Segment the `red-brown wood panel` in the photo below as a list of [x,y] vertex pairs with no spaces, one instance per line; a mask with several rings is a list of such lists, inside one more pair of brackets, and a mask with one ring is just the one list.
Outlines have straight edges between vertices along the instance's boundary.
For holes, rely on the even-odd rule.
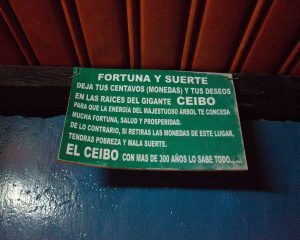
[[140,49],[139,34],[139,19],[138,21],[139,15],[138,0],[126,0],[126,8],[127,18],[128,38],[129,49],[130,63],[130,67],[132,68],[136,68],[140,67],[140,62],[139,53]]
[[181,70],[187,70],[190,68],[191,60],[191,56],[193,56],[195,35],[196,35],[200,17],[201,15],[200,9],[203,4],[203,2],[198,0],[192,0],[191,3],[190,7],[189,14],[186,31],[184,45],[183,47],[181,60],[180,67]]
[[126,7],[125,1],[113,0],[77,0],[76,4],[81,24],[82,29],[86,44],[91,66],[96,67],[107,67],[118,68],[129,67],[128,33],[127,32]]
[[290,73],[292,75],[296,76],[300,76],[300,59],[298,59],[297,63],[295,65],[292,69]]
[[141,62],[142,68],[174,69],[178,69],[180,64],[186,29],[189,11],[190,1],[172,0],[157,1],[153,0],[144,0],[140,2],[141,14],[140,18],[141,24]]
[[215,0],[207,0],[202,20],[202,22],[198,38],[192,66],[192,70],[207,71],[211,71],[224,72],[229,71],[230,64],[241,37],[241,34],[244,29],[245,21],[248,20],[253,1],[249,0],[229,0],[225,1]]
[[278,74],[287,74],[287,73],[291,68],[291,67],[296,60],[297,60],[297,56],[299,56],[300,54],[300,39],[295,46],[287,57],[284,61],[278,72]]
[[13,37],[9,31],[1,15],[0,16],[0,64],[15,64],[13,65],[22,64],[26,64],[26,60],[17,46],[17,45]]
[[61,0],[61,4],[66,20],[71,37],[75,48],[79,63],[81,67],[87,67],[90,65],[82,33],[80,26],[79,20],[77,14],[76,8],[75,7],[75,3],[71,0]]
[[254,36],[258,26],[261,18],[263,17],[263,13],[267,7],[268,5],[268,0],[257,0],[254,8],[250,18],[246,25],[244,32],[238,47],[234,55],[229,71],[232,72],[238,72],[240,68],[240,66],[243,61],[243,57],[246,55],[248,46],[252,43],[251,42],[252,36]]
[[38,62],[34,53],[24,33],[22,28],[19,23],[16,17],[7,0],[2,0],[4,1],[0,1],[0,14],[1,14],[7,28],[10,32],[12,37],[13,37],[14,41],[28,64],[32,65],[36,65],[39,63]]
[[278,72],[281,65],[293,47],[299,35],[300,27],[300,0],[278,0],[273,2],[260,29],[246,58],[242,68],[242,72],[261,73],[274,73]]
[[10,5],[14,11],[19,22],[38,60],[41,65],[77,65],[77,59],[73,44],[71,40],[63,13],[61,7],[59,0],[9,0]]

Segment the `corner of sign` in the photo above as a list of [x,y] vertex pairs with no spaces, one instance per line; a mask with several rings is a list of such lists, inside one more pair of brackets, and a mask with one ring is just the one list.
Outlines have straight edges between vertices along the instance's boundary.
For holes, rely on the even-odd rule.
[[230,73],[228,73],[227,76],[228,80],[234,81],[233,80],[233,75]]
[[72,79],[75,77],[80,76],[80,67],[73,67],[73,71],[72,76],[68,77]]

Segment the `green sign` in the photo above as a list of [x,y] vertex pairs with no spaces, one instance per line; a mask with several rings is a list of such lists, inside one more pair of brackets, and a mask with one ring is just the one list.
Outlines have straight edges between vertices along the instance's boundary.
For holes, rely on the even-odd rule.
[[112,168],[142,169],[183,170],[247,170],[247,166],[244,149],[234,88],[231,74],[201,73],[195,72],[152,70],[125,70],[74,68],[74,74],[59,155],[59,160],[89,165]]

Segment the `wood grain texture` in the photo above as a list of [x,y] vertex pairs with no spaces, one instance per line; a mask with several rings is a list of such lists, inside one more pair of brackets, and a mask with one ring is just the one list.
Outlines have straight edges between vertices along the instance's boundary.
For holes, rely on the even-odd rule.
[[241,32],[243,31],[245,22],[248,17],[252,2],[251,0],[232,0],[228,1],[210,0],[206,0],[205,9],[197,42],[194,56],[192,64],[192,70],[203,71],[228,72],[234,52],[240,40]]
[[223,1],[217,0],[102,0],[0,0],[0,13],[5,25],[1,24],[0,37],[2,43],[0,48],[1,64],[20,64],[62,66],[78,66],[116,68],[136,68],[190,70],[218,72],[240,72],[266,74],[286,74],[298,72],[294,69],[299,54],[298,45],[300,29],[300,0],[294,0],[229,0]]
[[38,60],[41,65],[57,65],[68,66],[77,65],[78,63],[75,50],[71,39],[63,12],[59,1],[47,0],[40,1],[38,0],[9,0],[9,2],[33,50]]
[[298,40],[300,28],[300,1],[296,0],[287,1],[285,0],[278,0],[273,2],[264,21],[252,45],[241,69],[242,72],[251,73],[265,73],[274,74],[278,72],[283,62],[297,42]]
[[203,10],[200,8],[204,6],[204,1],[194,0],[192,0],[191,3],[190,7],[188,20],[184,43],[181,60],[180,69],[182,70],[186,70],[190,69],[191,61],[195,47],[195,39],[198,32],[198,29],[201,24],[201,18],[202,12],[199,10]]
[[278,72],[278,74],[285,74],[289,73],[289,71],[293,66],[291,65],[297,61],[297,57],[299,57],[300,53],[300,42],[299,40],[288,56],[284,61]]
[[75,1],[87,49],[90,61],[92,67],[129,68],[129,59],[128,34],[127,30],[125,1],[111,0],[104,0],[100,1],[96,0],[88,0],[82,1],[79,0]]
[[8,28],[3,19],[1,15],[0,16],[0,47],[0,64],[26,64],[26,60],[18,47],[16,42],[15,42],[14,38]]
[[[28,40],[25,35],[21,25],[20,24],[13,11],[8,1],[7,0],[4,0],[0,1],[0,12],[4,21],[8,28],[14,38],[14,40],[25,58],[27,63],[31,65],[38,65],[39,63],[36,57]],[[10,37],[8,36],[9,37],[5,40],[7,41],[11,41]],[[8,64],[10,63],[3,59],[4,63]],[[3,47],[4,48],[6,46],[1,46],[1,48]],[[3,24],[3,28],[7,28],[4,26]],[[1,30],[5,32],[5,29]],[[1,23],[1,27],[2,29],[2,25]]]
[[145,0],[140,2],[141,14],[141,64],[142,68],[171,69],[179,69],[180,64],[188,17],[189,9],[189,1],[171,0],[160,1],[150,0]]
[[293,67],[291,71],[290,70],[290,74],[296,76],[300,76],[300,59],[298,55],[298,59],[296,63]]
[[79,19],[78,18],[77,11],[74,5],[74,2],[70,0],[61,0],[61,3],[68,27],[76,52],[79,62],[80,66],[84,67],[88,67],[90,65],[83,37],[81,28],[80,27]]
[[300,77],[296,77],[284,75],[268,75],[246,74],[238,73],[240,74],[233,74],[240,115],[246,119],[251,118],[257,119],[282,120],[291,120],[300,121]]
[[71,84],[72,72],[72,68],[58,67],[44,67],[12,66],[0,66],[0,114],[9,115],[40,116],[53,116],[63,114],[65,114],[67,106],[69,93]]
[[9,87],[13,88],[24,87],[37,87],[41,88],[46,87],[70,87],[72,82],[73,68],[69,67],[56,67],[36,66],[0,65],[0,87]]
[[[0,65],[0,114],[7,115],[42,116],[50,116],[64,114],[66,111],[72,75],[72,68],[62,67],[40,67],[18,66],[10,66]],[[259,119],[282,120],[295,120],[300,121],[300,77],[283,76],[275,75],[268,75],[234,74],[234,80],[237,98],[240,114],[242,119]]]
[[140,66],[140,40],[139,35],[140,37],[139,24],[139,2],[136,0],[126,0],[126,8],[127,18],[128,38],[129,50],[130,64],[130,68],[139,68]]
[[267,1],[265,0],[258,0],[255,5],[254,9],[248,22],[237,50],[232,61],[229,72],[237,72],[240,70],[240,66],[247,52],[249,47],[252,43],[251,40],[257,29],[259,21],[261,18],[263,14],[263,12],[267,6]]

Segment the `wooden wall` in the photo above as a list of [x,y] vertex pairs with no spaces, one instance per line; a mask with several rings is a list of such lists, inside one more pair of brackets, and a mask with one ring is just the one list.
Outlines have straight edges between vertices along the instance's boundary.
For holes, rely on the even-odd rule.
[[300,0],[276,0],[272,1],[264,0],[201,0],[99,0],[0,0],[0,64],[5,64],[102,67],[109,68],[140,68],[173,69],[224,72],[237,72],[300,75],[300,44],[299,40],[300,26]]

